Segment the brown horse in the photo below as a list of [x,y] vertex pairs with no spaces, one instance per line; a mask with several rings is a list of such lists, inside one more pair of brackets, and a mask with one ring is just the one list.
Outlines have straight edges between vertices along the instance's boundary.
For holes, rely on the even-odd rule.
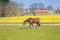
[[27,21],[29,23],[29,27],[33,26],[34,23],[38,24],[36,25],[40,27],[40,20],[39,22],[40,18],[30,18],[26,19],[23,23],[25,25]]

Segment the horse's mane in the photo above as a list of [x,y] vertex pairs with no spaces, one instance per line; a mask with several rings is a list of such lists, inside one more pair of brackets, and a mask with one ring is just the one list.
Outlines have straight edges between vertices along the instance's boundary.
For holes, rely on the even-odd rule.
[[25,22],[26,22],[30,20],[32,18],[29,18],[24,21]]

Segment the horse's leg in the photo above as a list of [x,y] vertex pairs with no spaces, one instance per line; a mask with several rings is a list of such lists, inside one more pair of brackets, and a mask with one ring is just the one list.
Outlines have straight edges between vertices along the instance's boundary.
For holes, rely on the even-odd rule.
[[33,23],[31,23],[31,24],[33,28]]
[[38,25],[40,28],[40,23],[38,21]]
[[29,24],[29,27],[31,27],[31,24]]
[[29,25],[29,29],[31,26],[31,22]]
[[33,23],[30,23],[29,26],[30,28],[32,26],[33,28]]
[[37,26],[41,27],[40,26],[40,23],[38,22],[37,21]]
[[38,22],[37,21],[36,25],[37,23],[36,28],[39,27],[40,27],[40,23]]
[[36,23],[36,29],[38,27],[38,23]]

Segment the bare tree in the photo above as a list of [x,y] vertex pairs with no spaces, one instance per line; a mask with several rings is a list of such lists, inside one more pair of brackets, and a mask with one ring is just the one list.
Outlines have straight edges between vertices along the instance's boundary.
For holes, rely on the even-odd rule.
[[35,3],[31,4],[29,8],[32,13],[33,11],[34,16],[35,15],[34,11],[38,9],[45,9],[45,5],[42,3]]
[[48,10],[53,10],[53,6],[49,5],[47,7]]

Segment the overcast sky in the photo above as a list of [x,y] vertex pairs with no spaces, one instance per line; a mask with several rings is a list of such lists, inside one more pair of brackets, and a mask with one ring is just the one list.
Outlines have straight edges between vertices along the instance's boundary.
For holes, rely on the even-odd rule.
[[23,3],[25,8],[28,8],[31,4],[36,3],[42,3],[46,5],[47,6],[48,5],[52,5],[54,8],[59,7],[60,9],[60,0],[12,0],[13,2],[22,3]]

